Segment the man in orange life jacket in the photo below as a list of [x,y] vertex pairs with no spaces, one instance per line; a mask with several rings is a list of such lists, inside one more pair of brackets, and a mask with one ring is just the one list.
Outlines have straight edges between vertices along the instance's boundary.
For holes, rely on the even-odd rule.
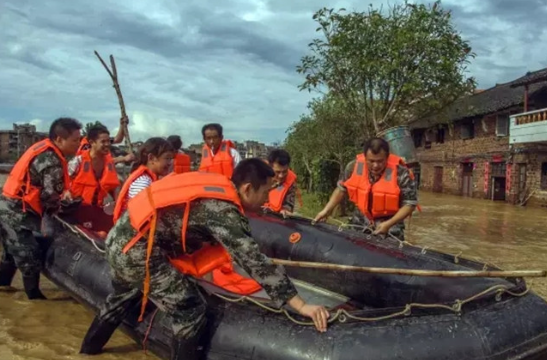
[[[69,175],[72,180],[70,189],[73,198],[80,197],[83,204],[90,205],[103,206],[105,198],[110,195],[112,199],[116,198],[115,191],[120,185],[112,156],[110,154],[110,141],[109,132],[105,126],[97,125],[88,130],[87,138],[91,146],[88,150],[84,150],[70,161],[68,165],[68,169]],[[131,161],[133,154],[122,157],[124,161]]]
[[316,215],[315,220],[320,221],[326,219],[333,210],[343,199],[346,193],[351,201],[355,203],[358,209],[351,220],[350,223],[374,227],[374,234],[385,234],[389,233],[404,241],[404,219],[410,216],[418,204],[418,199],[416,185],[413,175],[400,158],[390,153],[388,143],[380,138],[374,138],[365,144],[363,154],[358,155],[356,159],[347,166],[344,180],[339,182],[329,201],[323,210]]
[[2,258],[0,264],[0,286],[10,286],[17,268],[22,272],[24,288],[29,299],[46,299],[39,288],[40,273],[42,266],[42,255],[40,247],[32,232],[40,232],[42,227],[42,217],[58,212],[63,198],[70,199],[68,191],[69,180],[67,170],[67,163],[65,157],[74,155],[79,147],[81,125],[78,121],[70,118],[61,118],[54,121],[51,125],[48,138],[33,145],[22,155],[14,166],[3,187],[3,192],[0,201],[0,237],[3,247]]
[[181,149],[183,144],[180,136],[176,135],[172,135],[167,138],[167,140],[173,147],[176,153],[173,159],[173,168],[170,172],[174,172],[178,174],[192,171],[191,170],[191,160],[190,156],[184,153]]
[[[303,315],[312,318],[319,331],[326,331],[328,312],[323,306],[310,305],[304,302],[281,266],[275,266],[260,250],[252,236],[248,220],[243,213],[244,209],[252,211],[260,209],[267,197],[274,173],[270,166],[259,159],[248,159],[240,162],[234,171],[231,181],[223,175],[198,172],[169,175],[157,181],[128,202],[128,210],[121,217],[106,238],[106,257],[112,269],[114,293],[107,297],[106,306],[94,320],[85,338],[80,352],[88,354],[99,353],[130,308],[143,299],[143,309],[148,295],[163,306],[165,311],[172,317],[173,340],[171,359],[193,360],[201,358],[198,349],[199,344],[206,348],[207,306],[189,270],[185,275],[171,264],[170,258],[190,257],[207,258],[210,263],[216,261],[210,250],[217,255],[219,249],[227,252],[232,259],[257,281],[277,305],[287,304]],[[189,267],[196,267],[193,261],[189,261]],[[152,242],[151,253],[146,249]],[[139,290],[144,289],[144,299]]]
[[231,177],[234,169],[241,159],[240,155],[231,141],[223,139],[223,127],[219,124],[213,123],[211,124],[206,124],[202,129],[202,134],[204,143],[199,171],[206,172],[212,172],[225,175],[229,178]]
[[263,206],[273,211],[281,213],[283,215],[288,215],[295,211],[294,210],[296,197],[296,184],[297,176],[289,169],[291,158],[288,152],[282,149],[276,149],[271,151],[268,157],[268,162],[272,168],[275,174],[274,183],[269,193],[269,197],[268,202]]

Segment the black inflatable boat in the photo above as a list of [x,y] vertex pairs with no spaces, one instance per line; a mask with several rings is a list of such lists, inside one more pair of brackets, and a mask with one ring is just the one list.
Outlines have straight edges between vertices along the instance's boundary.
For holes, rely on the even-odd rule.
[[[205,282],[200,282],[209,295],[208,300],[217,313],[208,350],[208,359],[266,359],[384,360],[405,359],[409,360],[472,359],[494,360],[511,359],[547,359],[547,303],[527,289],[524,280],[510,281],[504,279],[416,277],[329,271],[286,267],[302,296],[314,303],[321,303],[331,308],[331,322],[327,333],[320,334],[303,318],[289,311],[281,313],[271,305],[263,292],[255,293],[246,300]],[[336,227],[324,224],[311,225],[307,220],[285,219],[268,214],[251,217],[252,231],[263,252],[275,258],[386,267],[457,270],[483,269],[483,264],[432,251],[427,251],[389,239],[382,239],[350,230],[339,231]],[[109,266],[101,254],[102,239],[81,225],[70,225],[68,221],[58,220],[62,228],[47,250],[45,276],[96,312],[111,290]],[[138,323],[139,305],[123,324],[123,330],[140,343],[147,336],[146,347],[163,359],[169,357],[171,340],[170,319],[150,301],[144,321]],[[97,212],[91,222],[98,224]]]

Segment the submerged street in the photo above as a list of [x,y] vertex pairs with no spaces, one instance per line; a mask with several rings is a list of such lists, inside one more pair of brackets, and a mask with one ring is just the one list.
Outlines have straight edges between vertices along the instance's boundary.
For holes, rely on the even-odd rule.
[[[547,232],[544,225],[547,214],[547,209],[519,207],[497,202],[422,192],[419,197],[423,210],[412,217],[408,233],[408,242],[456,255],[461,252],[461,256],[488,262],[506,269],[547,269]],[[0,359],[56,360],[61,359],[90,359],[89,356],[77,355],[85,332],[93,318],[91,313],[42,277],[42,288],[49,301],[28,302],[22,290],[21,276],[18,272],[14,286],[19,290],[12,292],[0,292]],[[148,357],[142,352],[142,348],[118,330],[106,346],[106,353],[92,357],[98,360],[145,359],[156,358],[150,353]],[[547,278],[527,280],[532,286],[532,290],[547,299]]]

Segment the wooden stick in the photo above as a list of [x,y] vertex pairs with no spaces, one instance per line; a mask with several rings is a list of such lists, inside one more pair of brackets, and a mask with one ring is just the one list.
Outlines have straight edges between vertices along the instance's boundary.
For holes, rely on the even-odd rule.
[[294,261],[271,258],[272,262],[277,265],[291,266],[295,267],[333,270],[344,271],[354,271],[371,273],[414,276],[433,277],[484,277],[503,278],[526,277],[547,277],[547,271],[541,270],[489,271],[456,271],[434,270],[403,269],[393,268],[366,267],[346,265],[314,262]]
[[121,124],[127,148],[128,148],[129,152],[133,152],[127,124],[128,122],[128,118],[120,86],[118,81],[117,74],[117,70],[114,59],[113,55],[110,55],[110,61],[112,70],[110,70],[97,51],[93,51],[98,58],[110,76],[113,82],[113,86],[115,89],[118,98],[121,114],[122,123]]

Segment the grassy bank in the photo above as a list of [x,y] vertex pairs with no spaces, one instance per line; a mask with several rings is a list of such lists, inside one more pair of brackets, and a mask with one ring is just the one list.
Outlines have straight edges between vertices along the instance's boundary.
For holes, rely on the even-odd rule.
[[[317,194],[302,191],[302,202],[303,204],[302,208],[297,200],[297,203],[295,212],[300,215],[310,218],[314,218],[324,207],[326,204],[326,202],[321,202]],[[347,222],[347,216],[341,217],[337,215],[339,214],[338,209],[335,209],[328,222],[333,224],[340,225],[339,221]],[[332,219],[339,220],[337,221],[332,221]]]

